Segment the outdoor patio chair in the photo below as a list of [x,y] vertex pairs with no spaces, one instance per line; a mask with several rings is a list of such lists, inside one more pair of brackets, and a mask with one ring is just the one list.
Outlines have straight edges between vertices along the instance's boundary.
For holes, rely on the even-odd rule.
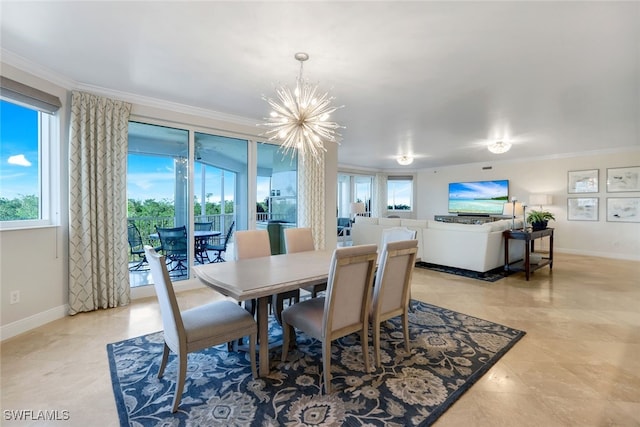
[[171,265],[170,272],[180,275],[187,275],[187,265],[184,263],[188,261],[188,249],[186,228],[185,226],[170,228],[162,228],[156,226],[162,249],[168,263]]
[[[195,238],[194,251],[194,256],[196,261],[202,264],[206,262],[211,262],[209,258],[208,253],[207,246],[212,244],[212,237],[206,238]],[[213,231],[213,222],[194,222],[194,231]]]
[[257,378],[256,359],[257,324],[251,315],[234,303],[227,300],[217,301],[189,309],[181,312],[179,308],[173,287],[167,270],[165,257],[158,254],[149,246],[145,246],[146,256],[149,262],[163,322],[164,348],[158,375],[158,379],[162,377],[167,364],[169,352],[173,351],[178,356],[177,379],[171,412],[176,412],[180,402],[186,378],[188,353],[195,352],[247,336],[250,344],[249,353],[253,378]]
[[[138,261],[135,265],[129,266],[129,271],[139,271],[146,270],[145,266],[147,263],[147,261],[144,249],[144,243],[141,237],[140,231],[135,224],[129,222],[128,227],[128,242],[130,249],[130,253],[133,257],[137,257]],[[154,248],[157,252],[162,247],[158,246]]]
[[216,245],[208,244],[206,246],[206,251],[213,251],[215,258],[210,262],[214,263],[219,262],[225,262],[225,260],[221,255],[226,252],[233,233],[233,230],[235,225],[235,221],[233,221],[228,229],[224,239],[221,243]]

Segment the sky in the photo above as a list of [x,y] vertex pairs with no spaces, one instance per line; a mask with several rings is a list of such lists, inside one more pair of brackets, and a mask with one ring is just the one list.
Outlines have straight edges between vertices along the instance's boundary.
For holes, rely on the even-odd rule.
[[38,195],[38,112],[4,101],[0,101],[0,198],[14,199],[27,195]]

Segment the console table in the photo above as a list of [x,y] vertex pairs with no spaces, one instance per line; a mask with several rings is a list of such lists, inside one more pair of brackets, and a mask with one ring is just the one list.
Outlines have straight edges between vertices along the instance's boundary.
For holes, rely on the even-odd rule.
[[[505,271],[525,271],[526,280],[528,281],[531,273],[536,270],[548,265],[551,271],[553,263],[553,238],[554,228],[546,228],[546,229],[534,231],[530,229],[520,230],[507,230],[503,232],[505,255]],[[531,253],[535,253],[534,240],[549,236],[549,250],[548,257],[542,257],[538,263],[532,265],[530,259]],[[509,240],[525,240],[525,260],[509,264]]]

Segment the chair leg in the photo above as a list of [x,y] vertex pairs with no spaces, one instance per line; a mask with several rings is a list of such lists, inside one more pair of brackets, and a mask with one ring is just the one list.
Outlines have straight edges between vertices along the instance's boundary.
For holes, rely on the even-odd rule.
[[158,374],[158,378],[161,378],[163,375],[168,359],[169,352],[170,350],[166,343],[165,343],[161,362]]
[[277,294],[272,296],[272,303],[274,314],[274,316],[279,325],[283,326],[282,321],[281,314],[283,310],[284,306],[284,298],[281,294]]
[[373,343],[375,355],[375,364],[376,368],[381,367],[380,348],[380,324],[374,321],[372,324]]
[[251,362],[252,374],[254,379],[258,378],[257,370],[256,355],[257,332],[255,332],[249,336],[249,346],[250,358]]
[[367,373],[371,372],[370,368],[369,359],[368,333],[368,323],[365,323],[363,328],[361,332],[361,337],[363,353],[363,358],[365,366],[365,372]]
[[408,353],[410,353],[410,340],[409,336],[408,319],[408,314],[406,310],[405,311],[402,316],[403,329],[405,344],[405,348]]
[[286,362],[287,359],[290,340],[291,330],[292,327],[286,323],[282,323],[283,335],[283,340],[282,349],[281,362]]
[[331,343],[328,339],[324,339],[322,343],[323,365],[323,371],[324,383],[325,383],[324,387],[326,394],[331,394],[331,374],[330,370],[331,362]]
[[181,400],[181,396],[183,391],[185,381],[187,364],[187,353],[183,354],[178,354],[179,363],[177,383],[173,403],[172,413],[177,412],[178,407]]

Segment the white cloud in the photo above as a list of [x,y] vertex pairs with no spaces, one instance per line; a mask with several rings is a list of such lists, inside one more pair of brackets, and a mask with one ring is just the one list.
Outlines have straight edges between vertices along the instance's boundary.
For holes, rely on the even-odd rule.
[[8,163],[14,165],[28,167],[32,166],[32,163],[28,161],[24,155],[23,154],[19,154],[19,155],[10,156],[8,159]]

